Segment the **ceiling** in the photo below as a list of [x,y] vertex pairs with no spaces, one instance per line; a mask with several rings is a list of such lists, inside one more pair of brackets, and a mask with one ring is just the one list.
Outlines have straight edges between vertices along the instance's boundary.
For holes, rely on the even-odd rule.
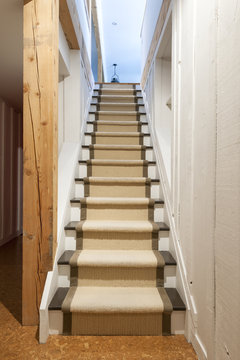
[[0,97],[1,97],[18,111],[22,111],[22,69],[23,63],[22,59],[23,49],[22,29],[23,23],[23,0],[0,0],[0,42],[1,46],[0,53]]
[[[102,46],[104,54],[105,66],[105,81],[111,81],[111,77],[113,74],[113,70],[112,63],[118,63],[117,72],[121,82],[139,82],[141,73],[141,41],[140,36],[146,0],[99,0],[101,3],[100,11],[101,11],[101,21],[100,25],[102,28],[100,32]],[[116,26],[112,24],[116,22]]]

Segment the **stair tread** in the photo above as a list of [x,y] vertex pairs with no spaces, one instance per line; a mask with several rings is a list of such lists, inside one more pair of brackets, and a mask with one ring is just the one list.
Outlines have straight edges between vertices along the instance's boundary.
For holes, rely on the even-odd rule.
[[[71,203],[78,203],[80,204],[82,202],[86,202],[86,199],[90,197],[84,197],[80,198],[76,197],[70,200]],[[107,198],[105,198],[97,197],[94,199],[139,199],[137,198],[127,198],[129,197],[125,198],[124,196],[124,198],[120,197],[122,198],[112,198],[114,197],[110,198],[111,197]],[[161,199],[150,199],[156,204],[164,204],[164,201]],[[112,204],[112,201],[108,201],[111,202]],[[119,203],[118,201],[117,203]]]
[[[75,252],[74,250],[65,250],[63,254],[61,256],[58,261],[58,265],[69,265],[70,260],[72,256]],[[124,254],[127,253],[132,254],[133,252],[136,253],[144,251],[152,251],[152,250],[80,250],[83,251],[90,251],[97,252],[101,257],[103,252],[104,251],[109,253],[116,253],[120,254],[120,251]],[[165,265],[171,266],[175,266],[176,265],[176,261],[175,260],[169,251],[159,251],[163,258],[165,262]]]
[[71,258],[75,251],[73,250],[68,250],[64,251],[64,252],[58,260],[58,264],[61,265],[69,265],[70,258]]
[[163,303],[157,287],[86,287],[77,287],[72,299],[70,309],[71,312],[110,313],[117,312],[132,312],[136,313],[149,312],[163,312]]
[[150,133],[132,132],[106,132],[98,131],[96,132],[85,132],[85,135],[96,136],[100,136],[117,137],[121,136],[128,137],[137,137],[150,136]]
[[145,106],[144,104],[140,104],[135,102],[121,102],[123,103],[117,102],[101,102],[97,103],[91,102],[91,105],[102,105],[106,106],[104,105],[111,106],[115,105],[118,106],[140,106],[144,107]]
[[123,164],[142,165],[156,165],[156,161],[140,160],[117,160],[111,159],[113,160],[107,159],[90,159],[88,160],[79,160],[79,164],[105,164],[103,165],[110,164],[115,164],[113,165]]
[[91,196],[87,197],[81,198],[81,202],[83,203],[96,205],[100,204],[109,205],[113,204],[118,205],[152,205],[154,204],[154,200],[149,198],[143,197],[134,197],[136,198],[130,197],[89,197]]
[[90,176],[92,177],[85,177],[84,180],[85,182],[92,183],[100,183],[104,182],[109,183],[115,182],[116,184],[121,183],[140,183],[145,184],[151,181],[151,178],[143,177],[102,177],[95,177]]
[[177,290],[178,289],[172,288],[165,288],[165,289],[175,311],[185,311],[186,309],[186,307],[184,303]]
[[[90,179],[87,177],[85,178],[75,178],[75,181],[79,182],[83,182],[87,179]],[[151,179],[151,182],[158,183],[161,181],[158,179]]]
[[93,250],[95,249],[90,250],[86,249],[87,250],[76,250],[74,257],[71,261],[71,265],[81,267],[81,266],[94,267],[107,267],[140,268],[138,267],[151,268],[164,267],[165,263],[163,258],[160,253],[156,250]]
[[95,144],[93,145],[82,145],[82,148],[86,148],[103,149],[107,149],[111,150],[113,149],[117,149],[122,150],[120,149],[133,150],[152,149],[153,149],[153,146],[139,145],[118,145],[110,144],[112,145],[104,144]]
[[128,115],[132,116],[141,115],[146,115],[146,112],[132,111],[126,111],[122,110],[118,111],[108,110],[98,110],[94,111],[89,111],[89,114],[112,115]]
[[[61,310],[62,308],[63,301],[64,301],[69,290],[69,288],[63,287],[59,287],[56,291],[50,303],[48,308],[50,311],[53,310]],[[165,288],[165,290],[168,296],[171,303],[172,303],[173,311],[185,311],[186,307],[179,294],[176,288]],[[113,288],[106,288],[109,289],[115,289],[115,291],[119,289],[120,288],[115,287]],[[139,303],[139,296],[136,300],[137,303]],[[129,288],[127,287],[128,288],[123,288],[121,289],[126,289],[126,293]],[[136,292],[137,295],[140,292]],[[84,288],[87,289],[91,289],[89,288]],[[140,289],[144,289],[142,288],[137,288]]]
[[78,221],[72,221],[68,223],[65,227],[65,230],[75,230],[78,225],[82,223],[83,225],[84,230],[90,229],[91,230],[97,230],[101,229],[104,231],[110,230],[114,228],[115,231],[119,230],[119,231],[123,230],[124,231],[138,231],[140,232],[147,227],[148,227],[149,231],[153,231],[153,224],[156,224],[158,228],[157,231],[168,231],[170,230],[168,226],[163,222],[157,222],[153,223],[150,221],[105,221],[101,220],[97,221],[90,220],[86,220],[82,222]]
[[[101,96],[101,100],[106,98],[111,99],[118,98],[122,99],[127,98],[127,99],[132,98],[143,99],[143,97],[138,95],[137,96],[133,94],[131,95],[116,95],[118,94],[113,95],[109,95],[105,94],[105,95],[93,95],[92,98],[99,98]],[[96,89],[93,91],[97,91],[100,89]]]
[[51,310],[61,310],[61,307],[64,300],[69,290],[69,288],[65,287],[59,287],[56,291],[49,305],[48,309]]
[[169,265],[173,266],[177,265],[177,264],[171,253],[168,251],[163,251],[161,250],[160,252],[164,259],[165,263],[165,265]]
[[109,120],[90,120],[86,122],[88,123],[86,124],[90,124],[111,125],[130,125],[146,125],[149,124],[145,121],[134,121],[114,120],[113,121]]

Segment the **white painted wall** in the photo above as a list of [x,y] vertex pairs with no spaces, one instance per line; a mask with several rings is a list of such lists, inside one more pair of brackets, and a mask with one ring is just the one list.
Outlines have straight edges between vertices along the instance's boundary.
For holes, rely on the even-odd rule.
[[0,246],[11,240],[22,233],[22,154],[22,115],[18,113],[3,100],[0,97]]
[[76,0],[76,2],[78,13],[80,24],[82,32],[86,47],[89,59],[91,62],[91,23],[87,7],[87,2],[84,0]]
[[145,12],[143,21],[142,26],[141,35],[142,51],[141,58],[142,70],[143,68],[145,63],[148,55],[148,53],[152,39],[155,29],[158,18],[162,4],[163,0],[147,0],[146,3]]
[[154,83],[155,89],[155,102],[154,104],[155,108],[154,127],[161,151],[167,175],[167,177],[170,187],[171,181],[171,155],[172,137],[173,119],[171,110],[167,104],[171,98],[171,61],[160,58],[156,58],[155,65],[155,79]]
[[240,183],[240,103],[239,99],[240,89],[240,44],[239,40],[240,18],[240,1],[235,1],[231,4],[223,0],[218,0],[217,56],[217,123],[216,186],[216,222],[215,245],[215,261],[216,307],[215,319],[216,323],[216,359],[238,359],[240,355],[240,308],[239,304],[240,294]]
[[[238,40],[240,25],[240,0],[236,1],[233,7],[223,0],[207,2],[200,2],[196,0],[173,1],[172,25],[172,102],[173,124],[171,133],[172,143],[172,154],[171,159],[172,177],[170,189],[168,186],[167,165],[164,159],[164,143],[170,134],[159,133],[156,124],[161,108],[159,101],[161,95],[159,81],[161,73],[161,60],[156,59],[150,71],[144,92],[149,112],[150,127],[153,132],[154,143],[164,196],[167,220],[171,227],[170,247],[178,262],[177,287],[187,305],[186,336],[192,343],[200,359],[221,360],[239,358],[240,314],[239,302],[240,294],[240,160],[240,107],[239,103],[240,85],[240,44]],[[166,114],[159,120],[165,122],[167,118]]]

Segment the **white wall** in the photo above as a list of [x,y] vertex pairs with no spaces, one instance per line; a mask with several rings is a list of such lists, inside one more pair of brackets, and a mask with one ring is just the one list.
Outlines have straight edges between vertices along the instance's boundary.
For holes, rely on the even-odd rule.
[[17,112],[0,98],[0,246],[22,233],[22,115]]
[[[80,24],[87,51],[88,56],[90,61],[91,61],[91,23],[88,11],[87,5],[87,1],[85,0],[76,0],[76,2],[78,13]],[[91,6],[90,4],[90,8],[91,10]],[[91,0],[87,0],[89,1]]]
[[155,109],[154,126],[161,151],[167,175],[168,181],[170,187],[171,181],[171,156],[172,134],[173,121],[172,112],[168,105],[169,100],[171,100],[171,61],[161,58],[157,58],[155,62],[155,79],[154,83],[155,89]]
[[141,62],[142,66],[142,70],[143,68],[147,57],[151,42],[155,29],[158,18],[162,4],[163,0],[147,0],[146,5],[144,17],[142,25],[141,35],[142,49]]
[[218,26],[217,37],[218,41],[217,54],[217,118],[216,193],[216,210],[215,259],[216,309],[216,359],[239,359],[240,349],[240,300],[240,217],[240,103],[239,99],[240,89],[240,44],[239,40],[240,18],[240,0],[230,3],[223,0],[218,0]]
[[[173,127],[171,132],[172,144],[172,155],[171,159],[172,177],[170,190],[166,185],[168,180],[167,165],[164,161],[164,142],[168,139],[169,134],[160,133],[156,127],[156,123],[161,107],[157,100],[161,97],[159,81],[161,70],[161,62],[156,58],[150,71],[144,92],[149,110],[151,126],[155,139],[155,149],[160,171],[160,176],[163,187],[167,219],[171,226],[170,247],[178,262],[177,288],[186,302],[187,308],[186,336],[192,343],[200,359],[221,360],[239,358],[240,314],[239,304],[240,292],[240,166],[240,107],[239,103],[240,85],[240,44],[238,40],[240,24],[240,0],[236,1],[234,8],[223,0],[207,2],[200,2],[196,0],[173,1],[172,25],[172,99]],[[159,121],[166,121],[167,115],[163,114],[164,119]]]

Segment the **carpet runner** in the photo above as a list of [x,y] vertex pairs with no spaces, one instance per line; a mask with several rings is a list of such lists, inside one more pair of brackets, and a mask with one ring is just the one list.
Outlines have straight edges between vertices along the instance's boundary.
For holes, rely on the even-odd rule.
[[124,85],[104,86],[99,93],[96,111],[89,113],[94,116],[93,127],[89,149],[89,158],[87,162],[87,176],[84,180],[84,198],[80,198],[81,215],[76,229],[77,235],[77,248],[70,259],[71,273],[70,288],[61,308],[64,314],[64,332],[78,335],[171,335],[171,319],[172,305],[164,288],[164,260],[158,249],[158,226],[154,221],[154,212],[155,200],[150,198],[151,179],[147,177],[148,162],[146,158],[146,147],[143,142],[144,136],[142,132],[141,115],[138,111],[136,92],[132,89],[124,89]]

